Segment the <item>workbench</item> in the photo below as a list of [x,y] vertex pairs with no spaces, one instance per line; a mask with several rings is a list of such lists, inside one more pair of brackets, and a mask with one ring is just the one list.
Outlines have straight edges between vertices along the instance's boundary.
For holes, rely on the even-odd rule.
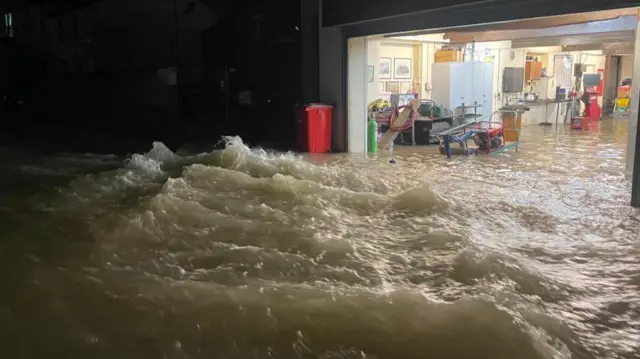
[[[554,119],[557,126],[561,114],[566,115],[566,104],[572,101],[569,99],[562,100],[548,99],[526,102],[524,103],[530,107],[535,107],[543,111],[531,111],[533,116],[535,116],[535,120],[539,120],[540,115],[542,115],[542,120],[544,121],[539,121],[539,125],[544,125],[548,126],[552,124],[549,120],[549,112],[548,110],[550,105],[556,105]],[[566,123],[566,117],[563,121],[563,123]]]

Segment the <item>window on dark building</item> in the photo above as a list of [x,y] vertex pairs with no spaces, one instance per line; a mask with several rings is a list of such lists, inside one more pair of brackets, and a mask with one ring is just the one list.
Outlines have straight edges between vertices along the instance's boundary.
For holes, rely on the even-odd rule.
[[89,54],[89,56],[84,57],[84,71],[88,72],[92,72],[94,69],[94,65],[92,59]]
[[82,56],[81,57],[80,55],[76,57],[75,63],[76,67],[75,71],[78,73],[84,72],[83,71],[83,64],[84,62]]
[[264,27],[265,19],[264,15],[261,14],[251,15],[251,39],[255,41],[258,41],[263,40]]
[[5,13],[4,15],[5,33],[7,36],[12,37],[14,36],[14,30],[12,18],[12,13]]
[[21,32],[24,36],[29,37],[32,35],[33,25],[33,20],[31,17],[27,17],[24,22],[24,24]]
[[74,14],[72,18],[73,33],[73,37],[76,41],[79,37],[79,22],[77,14]]
[[63,43],[65,39],[64,27],[63,24],[62,19],[58,19],[58,34],[60,43]]

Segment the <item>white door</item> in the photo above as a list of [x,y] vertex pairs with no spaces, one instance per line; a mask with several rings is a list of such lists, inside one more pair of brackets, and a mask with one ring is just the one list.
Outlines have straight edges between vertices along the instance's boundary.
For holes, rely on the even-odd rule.
[[494,92],[494,84],[493,86],[494,76],[493,71],[494,67],[492,63],[482,63],[483,73],[483,80],[482,93],[481,97],[483,102],[483,114],[488,116],[492,114],[494,110]]
[[455,63],[449,63],[451,67],[450,69],[451,83],[451,101],[450,108],[454,110],[463,103],[466,106],[473,104],[473,63],[467,62],[457,62]]
[[473,92],[472,96],[472,100],[470,105],[478,105],[480,106],[475,108],[476,113],[481,116],[475,119],[483,118],[487,116],[486,111],[484,107],[483,97],[484,77],[484,68],[482,67],[483,63],[477,62],[472,62],[472,68],[473,74],[472,76],[473,80],[473,84],[471,87]]

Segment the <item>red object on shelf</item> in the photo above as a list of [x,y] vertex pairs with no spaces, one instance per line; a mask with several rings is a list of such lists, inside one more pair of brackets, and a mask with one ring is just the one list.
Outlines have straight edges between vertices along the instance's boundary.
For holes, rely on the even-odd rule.
[[298,149],[303,152],[316,153],[325,153],[330,151],[331,147],[331,126],[333,106],[324,104],[313,103],[298,109],[297,114]]
[[630,96],[631,90],[631,86],[626,85],[624,86],[619,86],[617,89],[617,97],[622,98],[629,98]]

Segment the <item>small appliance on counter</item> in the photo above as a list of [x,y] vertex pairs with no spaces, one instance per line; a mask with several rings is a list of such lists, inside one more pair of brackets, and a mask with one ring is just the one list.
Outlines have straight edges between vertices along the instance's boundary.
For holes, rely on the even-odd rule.
[[567,89],[563,88],[559,87],[556,87],[556,93],[555,100],[558,101],[562,101],[567,99]]
[[530,92],[538,94],[538,99],[551,99],[555,98],[555,92],[556,88],[554,79],[551,78],[544,77],[532,83],[531,87]]

